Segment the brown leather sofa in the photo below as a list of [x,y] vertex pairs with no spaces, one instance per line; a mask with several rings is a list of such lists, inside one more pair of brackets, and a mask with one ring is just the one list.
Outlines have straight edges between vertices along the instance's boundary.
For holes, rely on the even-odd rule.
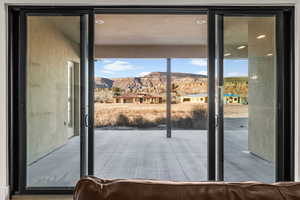
[[300,183],[293,182],[269,184],[266,184],[258,182],[243,182],[239,183],[221,182],[177,182],[167,181],[145,180],[127,180],[123,179],[111,180],[104,180],[94,177],[83,177],[77,184],[74,193],[74,200],[300,200]]

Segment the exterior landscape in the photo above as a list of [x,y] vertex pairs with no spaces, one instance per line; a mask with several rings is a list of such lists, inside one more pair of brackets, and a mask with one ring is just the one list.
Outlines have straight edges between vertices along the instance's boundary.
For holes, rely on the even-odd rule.
[[[95,127],[105,129],[135,129],[139,128],[164,129],[166,126],[166,84],[167,78],[165,72],[152,72],[148,74],[140,77],[110,78],[95,77]],[[171,121],[173,129],[206,129],[207,111],[208,96],[207,95],[207,76],[190,73],[176,73],[171,73],[171,97],[172,101],[171,110]],[[248,78],[244,77],[231,77],[225,79],[225,91],[224,100],[225,106],[234,105],[238,107],[235,111],[240,108],[241,112],[247,108]],[[231,115],[230,111],[226,113]]]

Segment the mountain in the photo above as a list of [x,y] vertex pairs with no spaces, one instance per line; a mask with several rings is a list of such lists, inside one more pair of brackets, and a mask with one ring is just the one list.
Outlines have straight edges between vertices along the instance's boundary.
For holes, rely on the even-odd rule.
[[[143,93],[151,95],[158,95],[166,99],[166,86],[167,78],[165,72],[153,72],[141,77],[115,78],[110,79],[104,78],[99,77],[95,78],[95,100],[99,102],[105,102],[112,103],[113,96],[117,95],[132,94],[138,94]],[[208,81],[207,76],[203,75],[194,74],[186,73],[172,73],[171,80],[172,85],[171,87],[172,95],[172,99],[177,101],[182,96],[191,94],[208,93]],[[238,94],[244,97],[248,97],[248,77],[224,77],[224,94]]]
[[95,88],[112,88],[113,84],[113,81],[107,78],[96,77],[95,80]]
[[[118,88],[125,93],[138,93],[142,92],[150,94],[154,94],[158,95],[165,94],[166,89],[167,73],[165,72],[153,72],[141,77],[116,78],[109,79],[107,78],[103,78],[97,77],[95,80],[95,88],[99,88],[101,89],[108,88],[106,89]],[[199,93],[207,92],[207,76],[203,75],[188,73],[171,73],[172,87],[173,92],[179,95]]]
[[[206,77],[208,76],[199,74],[187,73],[174,72],[172,73],[171,74],[172,78],[184,78],[188,77],[195,78],[208,78]],[[167,72],[152,72],[147,75],[142,77],[150,77],[165,76],[167,75]]]

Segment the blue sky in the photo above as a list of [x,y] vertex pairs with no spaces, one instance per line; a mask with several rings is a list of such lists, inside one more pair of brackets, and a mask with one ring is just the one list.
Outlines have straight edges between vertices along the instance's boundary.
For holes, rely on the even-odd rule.
[[[95,76],[99,77],[112,78],[137,77],[145,75],[151,72],[166,72],[166,59],[151,59],[147,58],[143,59],[122,59],[110,58],[108,59],[102,59],[95,62]],[[199,74],[207,74],[207,59],[175,58],[171,60],[171,68],[172,72],[179,72]],[[248,76],[248,62],[246,59],[228,60],[225,59],[224,64],[224,77],[241,76]]]

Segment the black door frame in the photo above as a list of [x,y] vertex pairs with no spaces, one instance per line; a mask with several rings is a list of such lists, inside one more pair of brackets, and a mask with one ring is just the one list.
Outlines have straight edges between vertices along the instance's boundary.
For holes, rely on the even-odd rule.
[[[26,92],[25,81],[25,75],[26,69],[21,67],[26,65],[26,30],[26,25],[25,14],[31,13],[35,13],[39,15],[70,15],[72,16],[88,14],[89,60],[89,72],[90,94],[89,92],[90,105],[93,105],[93,98],[94,40],[94,14],[115,14],[202,14],[204,13],[208,15],[208,72],[209,76],[208,83],[209,84],[208,91],[209,100],[208,111],[208,180],[216,180],[216,147],[215,92],[215,70],[216,50],[215,46],[216,36],[216,29],[215,24],[216,14],[252,14],[259,15],[270,12],[281,12],[284,19],[277,24],[278,27],[285,28],[285,33],[281,35],[282,40],[281,51],[285,58],[281,60],[283,69],[279,69],[284,75],[277,78],[283,82],[278,83],[279,99],[281,101],[279,114],[281,117],[279,121],[278,128],[282,134],[278,134],[278,144],[279,152],[277,155],[278,165],[277,180],[293,180],[294,176],[294,22],[294,7],[262,6],[264,7],[246,6],[166,6],[79,6],[81,7],[71,6],[9,6],[9,70],[10,74],[9,79],[9,96],[10,110],[9,115],[10,131],[10,184],[12,187],[12,193],[19,194],[72,194],[74,187],[42,187],[26,188],[26,167],[25,147],[26,135],[26,111],[25,96]],[[88,134],[88,158],[94,158],[94,138],[93,134]],[[80,159],[88,162],[88,167],[87,171],[81,170],[81,175],[87,174],[92,175],[94,166],[93,159],[84,158],[85,153]],[[89,106],[90,117],[88,119],[89,130],[93,131],[93,106]]]
[[224,125],[223,127],[224,119],[223,121],[224,116],[223,97],[224,83],[223,70],[224,48],[224,29],[223,16],[221,15],[215,14],[216,20],[216,32],[215,30],[216,36],[215,44],[216,48],[216,61],[217,59],[216,66],[216,110],[216,136],[217,162],[217,180],[219,181],[223,181],[224,179]]
[[[11,154],[10,158],[11,162],[18,165],[18,169],[14,168],[13,170],[14,174],[18,174],[18,178],[16,175],[11,175],[12,184],[17,190],[13,189],[15,193],[26,194],[72,194],[74,187],[27,187],[26,150],[26,81],[27,45],[27,16],[76,16],[80,17],[80,63],[81,61],[80,75],[81,83],[86,81],[85,69],[91,66],[88,62],[92,56],[89,47],[94,45],[89,45],[90,42],[87,28],[88,26],[88,18],[91,14],[87,11],[79,11],[75,12],[55,10],[42,10],[20,9],[10,8],[10,13],[14,13],[14,18],[18,24],[12,32],[19,31],[17,37],[14,37],[15,41],[10,41],[18,47],[17,58],[11,62],[12,72],[17,73],[11,75],[10,87],[14,87],[15,90],[10,91],[12,95],[17,95],[17,99],[15,96],[11,96],[11,100],[18,104],[17,110],[13,106],[17,104],[12,104],[13,112],[12,111],[11,116],[15,122],[10,125],[15,128],[11,139],[13,145],[12,149],[14,155]],[[88,175],[87,162],[87,143],[89,142],[86,138],[87,135],[94,135],[92,134],[88,134],[86,131],[81,131],[80,138],[80,174],[77,176],[83,176]],[[84,94],[84,90],[93,91],[93,86],[89,83],[87,89],[85,84],[81,84],[80,91],[81,89],[81,108],[82,112],[86,112],[86,107],[82,105],[84,104],[86,99]],[[86,118],[82,116],[80,119],[80,124],[81,130],[84,130],[88,126],[89,131],[92,130],[89,125],[93,123],[93,118]],[[93,70],[90,70],[87,81],[92,82],[94,77],[89,78],[93,74]],[[15,148],[17,142],[18,150],[16,153]],[[88,107],[89,109],[87,112],[91,112],[92,107]],[[93,95],[92,91],[87,95]],[[16,118],[19,121],[16,123]]]
[[[294,178],[294,172],[290,166],[294,166],[294,162],[291,158],[294,154],[294,150],[290,147],[294,147],[293,143],[294,139],[294,127],[288,127],[294,123],[292,116],[294,108],[294,102],[289,99],[294,99],[294,91],[287,87],[294,78],[293,66],[287,67],[292,62],[293,52],[288,53],[291,43],[286,43],[287,39],[286,38],[292,39],[289,32],[287,33],[281,30],[288,30],[289,24],[294,20],[288,21],[287,11],[283,9],[274,10],[269,10],[259,11],[251,10],[243,12],[231,10],[215,10],[216,22],[216,56],[217,64],[216,68],[217,74],[217,81],[216,79],[218,95],[219,109],[217,115],[217,147],[218,152],[217,161],[217,180],[222,181],[224,180],[224,131],[223,106],[222,97],[220,97],[221,91],[224,86],[223,75],[224,45],[224,34],[223,30],[224,26],[224,17],[231,16],[236,16],[240,17],[247,16],[255,17],[274,16],[276,23],[276,72],[276,97],[277,97],[275,145],[275,181],[292,181]],[[289,13],[290,16],[293,13]]]

